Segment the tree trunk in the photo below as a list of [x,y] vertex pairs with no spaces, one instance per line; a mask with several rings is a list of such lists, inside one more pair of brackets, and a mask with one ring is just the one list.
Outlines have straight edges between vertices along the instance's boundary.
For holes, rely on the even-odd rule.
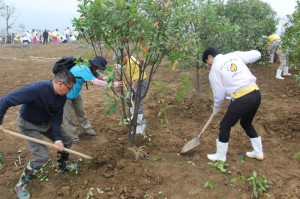
[[196,74],[197,72],[196,77],[196,94],[197,98],[200,97],[200,67],[197,66],[196,70],[197,68]]
[[200,96],[200,65],[199,60],[201,59],[198,54],[196,61],[197,59],[196,64],[196,97],[199,98]]
[[8,22],[7,20],[6,27],[6,33],[5,44],[9,43],[8,42],[9,30]]

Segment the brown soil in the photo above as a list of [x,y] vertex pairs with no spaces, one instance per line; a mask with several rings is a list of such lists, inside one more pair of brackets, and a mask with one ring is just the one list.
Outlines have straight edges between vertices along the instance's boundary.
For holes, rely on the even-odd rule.
[[[148,156],[144,158],[137,159],[133,150],[128,148],[126,130],[124,126],[118,125],[119,114],[109,116],[105,114],[106,108],[103,104],[105,90],[89,85],[89,90],[83,89],[82,94],[89,119],[98,135],[94,137],[80,136],[80,142],[74,143],[72,149],[76,150],[94,157],[92,161],[86,160],[79,165],[79,175],[67,173],[58,174],[52,170],[51,165],[55,163],[55,150],[49,149],[53,162],[44,169],[49,172],[49,181],[45,182],[35,179],[28,186],[33,199],[42,198],[48,199],[65,198],[88,198],[89,192],[94,194],[93,198],[125,199],[129,198],[174,199],[204,199],[208,198],[245,199],[252,198],[252,188],[241,182],[230,183],[230,179],[239,176],[248,177],[254,170],[260,176],[269,181],[270,188],[269,192],[270,198],[283,199],[290,198],[295,199],[300,198],[300,162],[292,157],[299,150],[300,132],[300,90],[294,77],[288,77],[283,80],[275,80],[275,73],[278,63],[265,66],[254,66],[252,69],[262,93],[262,103],[253,123],[263,139],[263,146],[266,159],[262,161],[255,160],[245,157],[245,152],[252,149],[249,139],[238,124],[232,129],[227,160],[231,174],[225,174],[214,168],[209,166],[206,154],[215,152],[215,140],[218,135],[218,125],[225,111],[225,106],[220,114],[214,118],[201,139],[200,145],[184,155],[179,155],[183,145],[198,134],[208,119],[212,111],[212,95],[208,80],[208,70],[201,70],[201,96],[197,99],[195,95],[195,89],[190,90],[183,103],[179,103],[175,98],[171,84],[166,91],[162,92],[146,104],[146,113],[147,123],[146,133],[151,136],[151,141],[140,136],[136,138],[136,148],[144,146]],[[59,45],[47,44],[49,45],[0,45],[0,66],[1,70],[0,81],[0,96],[34,81],[52,78],[52,65],[60,57],[66,55],[81,55],[89,49],[82,45],[73,44]],[[23,140],[1,132],[0,137],[0,152],[4,154],[4,162],[0,171],[0,198],[17,198],[13,189],[24,167],[30,159],[31,155]],[[16,119],[19,107],[12,107],[7,111],[3,127],[9,130],[17,131]],[[155,76],[155,81],[161,83],[176,75],[175,71],[164,72],[162,68]],[[167,117],[170,123],[164,124],[158,114],[161,108],[167,108]],[[213,189],[204,188],[204,184],[209,180],[213,181]],[[163,157],[165,161],[155,161],[153,157]],[[158,91],[151,89],[148,95],[155,95]],[[71,155],[71,160],[78,160],[77,156]],[[260,198],[269,198],[261,194]],[[107,56],[110,63],[112,56]],[[289,70],[294,74],[299,71]]]

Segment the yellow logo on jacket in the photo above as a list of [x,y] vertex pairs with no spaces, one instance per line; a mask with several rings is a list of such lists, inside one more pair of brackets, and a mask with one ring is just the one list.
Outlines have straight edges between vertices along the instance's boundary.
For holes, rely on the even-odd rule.
[[232,72],[236,72],[237,70],[237,66],[235,64],[231,64],[230,71]]

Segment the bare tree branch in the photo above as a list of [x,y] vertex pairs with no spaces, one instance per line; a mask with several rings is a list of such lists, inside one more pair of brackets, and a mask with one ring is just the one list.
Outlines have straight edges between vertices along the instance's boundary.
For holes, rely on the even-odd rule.
[[9,30],[12,29],[13,26],[19,15],[17,10],[13,5],[9,5],[5,4],[2,0],[0,2],[0,17],[1,17],[5,20],[6,26],[6,37],[5,42],[6,44],[8,40]]

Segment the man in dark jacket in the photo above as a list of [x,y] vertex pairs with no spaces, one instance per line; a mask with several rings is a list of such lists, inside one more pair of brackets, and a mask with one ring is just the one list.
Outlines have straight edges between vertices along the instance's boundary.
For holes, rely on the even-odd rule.
[[45,44],[47,44],[48,42],[48,38],[49,34],[47,30],[45,28],[45,31],[43,33],[43,44],[47,43]]
[[[62,70],[54,76],[54,80],[46,80],[35,82],[7,94],[0,99],[0,132],[2,129],[3,119],[6,112],[12,106],[22,105],[19,112],[18,121],[19,130],[21,134],[38,139],[42,139],[42,135],[45,136],[54,142],[58,151],[57,154],[58,170],[63,171],[67,170],[67,162],[69,154],[63,151],[65,147],[70,148],[72,144],[72,136],[67,133],[61,126],[63,118],[63,108],[66,101],[66,95],[72,88],[76,80],[72,73],[67,70]],[[25,199],[30,198],[30,194],[26,188],[27,184],[32,180],[39,169],[49,161],[49,154],[46,146],[30,141],[26,141],[26,143],[33,156],[32,158],[25,168],[15,188],[17,194],[17,198]]]

